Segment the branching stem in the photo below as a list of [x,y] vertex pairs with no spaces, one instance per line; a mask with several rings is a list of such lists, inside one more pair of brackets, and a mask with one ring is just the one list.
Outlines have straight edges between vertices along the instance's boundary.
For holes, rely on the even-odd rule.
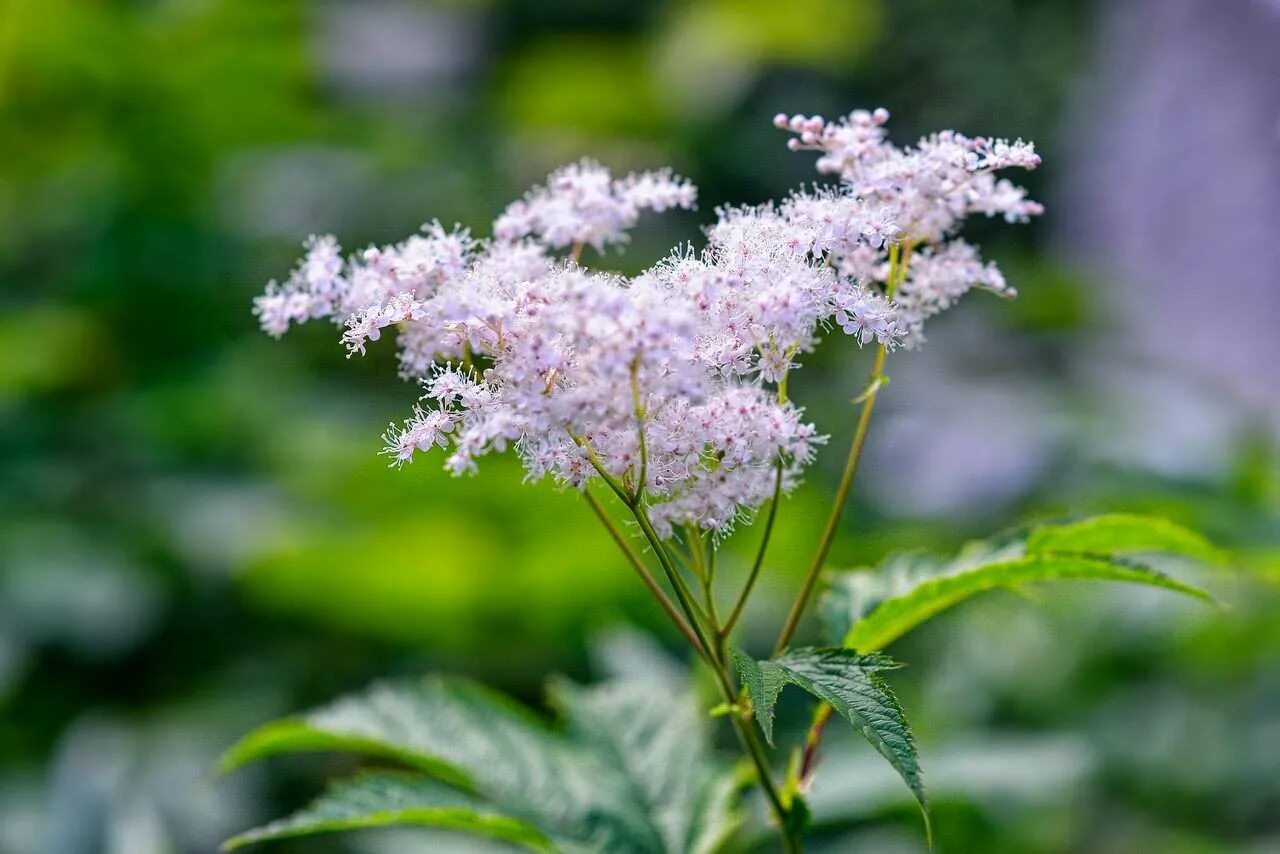
[[775,484],[770,506],[760,544],[743,588],[728,618],[720,630],[721,637],[726,639],[732,631],[743,611],[759,575],[769,543],[780,501],[784,464],[780,458],[776,464]]
[[584,497],[615,543],[620,548],[647,588],[659,603],[672,621],[693,646],[698,646],[698,638],[667,595],[658,584],[644,563],[618,528],[599,501],[590,491],[583,491]]
[[[658,557],[663,568],[677,593],[677,597],[698,634],[704,659],[713,672],[725,703],[732,705],[737,702],[738,697],[730,677],[717,626],[712,625],[712,633],[716,638],[715,645],[707,641],[690,607],[693,603],[687,596],[687,590],[667,552],[666,546],[658,536],[642,506],[638,503],[631,508],[637,522]],[[774,780],[763,744],[749,721],[737,714],[729,716],[742,746],[754,765],[759,783],[777,819],[788,852],[799,852],[798,843],[788,831],[788,810]]]

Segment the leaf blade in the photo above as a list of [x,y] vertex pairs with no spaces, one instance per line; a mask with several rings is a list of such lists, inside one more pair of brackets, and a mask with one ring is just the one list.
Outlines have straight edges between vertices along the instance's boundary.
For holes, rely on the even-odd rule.
[[927,799],[914,738],[903,710],[880,672],[898,665],[882,655],[864,656],[847,649],[824,649],[802,648],[787,653],[775,661],[786,673],[789,681],[833,707],[898,773],[916,800],[923,814],[927,832],[931,832]]
[[1106,514],[1068,523],[1039,525],[1031,531],[1026,544],[1027,554],[1055,551],[1079,552],[1105,555],[1133,553],[1160,553],[1184,557],[1210,564],[1222,564],[1227,562],[1225,553],[1200,534],[1163,518],[1128,514]]
[[730,649],[730,655],[741,682],[746,689],[752,701],[753,715],[770,747],[774,746],[773,737],[773,727],[774,711],[778,697],[786,681],[785,673],[779,665],[771,661],[757,661],[744,653],[736,649]]
[[732,779],[713,757],[706,721],[684,682],[655,685],[650,681],[620,679],[589,687],[579,686],[565,680],[555,680],[551,688],[552,701],[566,720],[571,737],[600,751],[609,763],[621,770],[626,776],[652,830],[652,849],[677,854],[711,851],[738,826],[738,818],[732,808]]
[[904,594],[884,600],[864,618],[853,624],[843,640],[843,646],[865,652],[880,650],[931,617],[981,592],[1037,582],[1055,580],[1104,580],[1132,583],[1162,588],[1213,603],[1213,598],[1204,590],[1142,565],[1099,556],[1064,553],[1041,553],[977,566],[925,580]]
[[381,739],[327,730],[313,726],[304,718],[286,718],[263,725],[243,737],[224,753],[218,763],[218,773],[229,773],[254,762],[284,753],[329,751],[357,753],[395,761],[461,787],[470,787],[471,780],[462,770],[431,756],[391,744]]
[[636,839],[637,814],[620,774],[588,749],[562,738],[530,713],[498,694],[466,680],[430,677],[398,683],[381,683],[364,692],[343,698],[304,716],[266,725],[248,736],[223,756],[224,770],[280,754],[304,750],[345,750],[391,759],[484,797],[504,812],[538,826],[560,848],[631,844]]
[[476,834],[545,852],[553,851],[548,839],[533,825],[496,810],[478,798],[421,776],[399,773],[383,772],[362,775],[336,784],[327,792],[294,814],[238,835],[223,843],[223,850],[231,851],[260,842],[351,830],[400,825],[435,827]]

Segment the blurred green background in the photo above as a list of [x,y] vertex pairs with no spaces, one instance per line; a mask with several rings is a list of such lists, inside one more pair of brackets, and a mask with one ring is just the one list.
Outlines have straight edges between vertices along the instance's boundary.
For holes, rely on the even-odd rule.
[[[282,0],[3,0],[0,20],[0,853],[141,854],[214,851],[221,837],[296,804],[315,788],[328,759],[213,779],[214,757],[249,726],[390,675],[435,670],[473,674],[536,704],[547,673],[589,678],[594,640],[614,626],[645,626],[679,648],[577,496],[522,483],[517,465],[491,459],[478,478],[450,480],[431,460],[394,472],[377,455],[381,428],[413,402],[387,347],[348,362],[332,327],[317,323],[278,343],[261,336],[248,309],[266,279],[286,274],[308,232],[334,232],[346,248],[397,241],[434,216],[482,232],[505,203],[558,164],[590,153],[618,170],[670,164],[700,185],[700,210],[645,223],[615,266],[635,271],[697,231],[721,202],[760,202],[812,177],[810,157],[788,154],[769,117],[779,111],[836,115],[858,106],[889,106],[899,142],[939,127],[1036,139],[1047,165],[1029,181],[1051,212],[1031,228],[977,223],[971,232],[1024,294],[1014,305],[974,297],[939,325],[927,352],[901,355],[834,561],[852,567],[901,548],[949,548],[1028,518],[1115,509],[1161,513],[1198,528],[1241,555],[1240,568],[1203,579],[1233,605],[1223,614],[1139,591],[1059,586],[1035,600],[996,595],[956,611],[894,650],[913,666],[894,681],[922,737],[940,852],[1280,851],[1280,476],[1268,407],[1114,346],[1125,335],[1105,296],[1122,287],[1071,245],[1071,169],[1108,24],[1093,4],[1020,0],[763,0],[306,3]],[[799,372],[795,392],[834,444],[786,507],[747,633],[767,644],[820,524],[866,369],[866,354],[835,340]],[[837,744],[813,799],[830,822],[823,851],[923,851],[918,821],[901,786],[853,741]],[[355,852],[468,850],[460,840],[384,831],[275,849]],[[755,541],[748,532],[727,547],[730,570]],[[782,708],[782,721],[803,724],[800,706]]]

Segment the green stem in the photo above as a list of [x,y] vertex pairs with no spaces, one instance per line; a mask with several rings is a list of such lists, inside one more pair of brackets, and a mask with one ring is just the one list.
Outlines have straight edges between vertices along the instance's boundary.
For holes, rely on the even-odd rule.
[[716,605],[714,587],[716,575],[716,561],[717,551],[713,541],[708,550],[705,566],[704,595],[708,614],[712,625],[716,633],[719,634],[719,618]]
[[713,649],[707,638],[702,619],[688,587],[662,541],[658,536],[642,506],[637,503],[630,505],[630,510],[657,556],[670,584],[675,592],[676,598],[687,618],[709,663],[714,665]]
[[[677,598],[692,623],[701,643],[705,661],[712,670],[725,703],[732,705],[737,702],[738,696],[732,685],[716,627],[712,627],[717,639],[715,646],[708,642],[691,609],[692,601],[667,551],[666,547],[653,528],[642,506],[638,502],[631,506],[632,513],[659,559],[662,566],[677,593]],[[783,833],[784,843],[788,852],[799,852],[798,842],[788,832],[788,810],[774,781],[763,743],[748,721],[735,714],[730,717],[741,745],[755,767],[757,778]]]
[[713,587],[714,581],[714,550],[708,555],[700,529],[695,525],[690,524],[685,526],[685,535],[694,574],[699,580],[703,596],[703,611],[713,634],[718,631],[719,622],[716,607]]
[[819,545],[798,594],[792,605],[774,648],[775,655],[784,650],[796,630],[833,543],[850,489],[859,464],[880,385],[883,380],[883,370],[887,352],[885,345],[878,345],[867,391],[864,396],[862,407],[844,469]]
[[813,719],[805,738],[799,770],[797,776],[801,786],[805,785],[812,775],[816,766],[818,749],[827,724],[833,712],[833,707],[825,703],[820,703],[815,709]]
[[[841,479],[816,553],[787,617],[774,648],[775,655],[786,648],[798,626],[829,553],[859,464],[879,390],[884,382],[884,366],[888,349],[882,344],[877,346],[867,388],[861,399],[862,406]],[[886,283],[886,296],[892,299],[904,279],[913,245],[907,243],[900,246],[896,243],[889,248],[890,266]]]
[[639,357],[632,361],[630,373],[633,407],[637,423],[638,445],[640,460],[639,470],[636,482],[634,486],[633,500],[638,502],[647,487],[647,474],[648,460],[646,434],[646,409],[643,403],[638,378]]
[[645,585],[675,625],[695,647],[699,640],[665,592],[663,591],[625,537],[608,515],[604,508],[592,493],[584,490],[583,494],[589,505],[608,532],[615,543],[622,551]]
[[770,506],[761,541],[746,582],[727,620],[719,631],[722,638],[728,637],[741,615],[760,572],[770,539],[780,501],[784,467],[783,461],[779,459],[776,465],[775,484]]

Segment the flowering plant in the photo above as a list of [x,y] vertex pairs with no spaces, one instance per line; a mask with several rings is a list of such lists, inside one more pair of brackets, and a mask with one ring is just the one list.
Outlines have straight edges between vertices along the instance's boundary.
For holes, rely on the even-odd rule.
[[[484,455],[514,449],[531,480],[547,477],[580,494],[711,676],[720,698],[712,713],[728,719],[787,851],[801,851],[822,735],[833,711],[849,722],[899,773],[923,809],[927,807],[916,747],[904,714],[882,674],[897,665],[880,650],[930,616],[981,590],[1059,578],[1096,578],[1148,584],[1203,597],[1199,591],[1121,554],[1160,551],[1211,560],[1213,551],[1193,533],[1159,521],[1119,515],[1038,527],[996,543],[972,545],[953,561],[893,561],[880,571],[831,574],[821,610],[832,647],[791,646],[820,578],[857,469],[890,352],[922,346],[927,322],[973,288],[1014,296],[998,268],[955,234],[971,214],[1023,223],[1043,208],[998,172],[1040,164],[1032,144],[939,132],[905,148],[888,141],[883,109],[831,121],[799,115],[775,117],[791,149],[818,152],[817,171],[839,179],[833,186],[798,191],[779,203],[719,209],[701,251],[685,246],[631,279],[592,267],[582,257],[624,242],[642,212],[694,206],[695,188],[666,170],[616,178],[588,160],[561,169],[499,216],[488,240],[433,222],[403,242],[344,258],[333,237],[311,238],[305,259],[283,284],[271,283],[254,307],[264,329],[273,336],[310,319],[334,320],[351,354],[395,330],[401,374],[420,383],[424,392],[405,422],[387,429],[385,452],[398,467],[438,448],[454,475],[475,472]],[[300,718],[267,725],[231,750],[227,768],[279,752],[306,749],[354,749],[399,761],[414,773],[370,775],[342,784],[306,811],[231,841],[235,843],[396,821],[480,832],[537,849],[573,851],[714,851],[732,843],[740,784],[716,763],[694,702],[645,680],[622,680],[590,689],[561,684],[553,692],[568,729],[555,733],[466,682],[435,679],[387,686]],[[827,440],[788,394],[788,377],[824,335],[838,330],[875,351],[843,473],[814,555],[768,659],[757,660],[734,645],[735,630],[760,575],[779,506]],[[811,728],[780,778],[771,759],[774,703],[789,684],[818,700]],[[765,509],[758,549],[741,588],[726,604],[715,574],[721,541]]]

